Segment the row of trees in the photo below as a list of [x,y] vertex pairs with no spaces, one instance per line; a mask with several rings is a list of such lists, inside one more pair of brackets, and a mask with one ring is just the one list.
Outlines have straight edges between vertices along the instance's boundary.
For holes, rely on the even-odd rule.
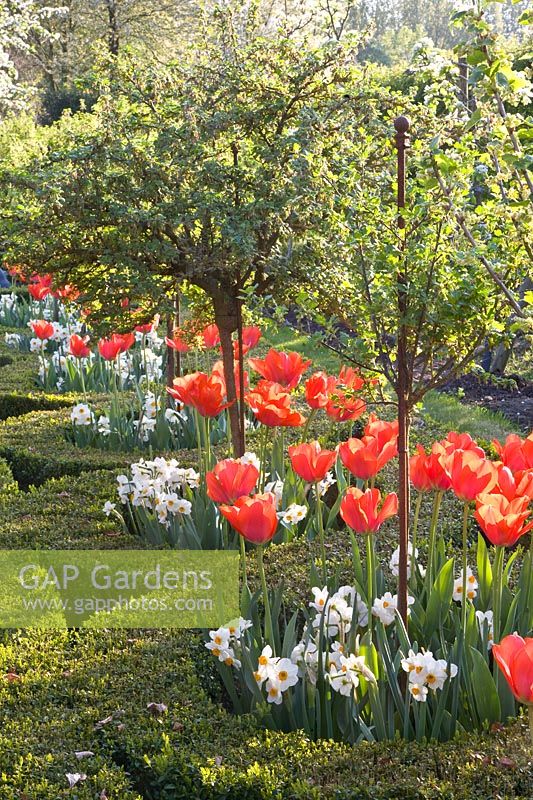
[[[96,54],[106,52],[115,56],[127,48],[146,64],[169,63],[194,40],[201,42],[205,32],[204,19],[230,6],[234,27],[241,41],[249,35],[273,36],[282,24],[292,35],[318,42],[327,38],[338,39],[355,32],[366,37],[358,49],[358,60],[389,64],[409,60],[414,43],[427,37],[439,48],[450,48],[458,41],[458,34],[449,24],[449,16],[457,5],[451,0],[290,0],[233,0],[224,4],[214,0],[164,0],[155,4],[144,0],[10,0],[0,8],[0,113],[28,102],[38,109],[42,122],[56,120],[65,108],[78,109],[82,101],[89,104],[94,101],[86,85],[91,76]],[[504,2],[493,4],[490,13],[499,31],[518,38],[523,30],[517,21],[528,2]]]

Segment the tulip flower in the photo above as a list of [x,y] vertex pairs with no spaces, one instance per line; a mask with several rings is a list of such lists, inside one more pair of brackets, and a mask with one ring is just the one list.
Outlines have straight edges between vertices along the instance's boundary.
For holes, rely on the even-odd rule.
[[292,464],[293,470],[308,483],[317,483],[323,480],[335,462],[337,457],[337,450],[333,451],[322,449],[317,441],[309,444],[304,443],[299,445],[291,446],[288,449],[289,456]]
[[[374,545],[374,535],[385,521],[397,513],[398,507],[398,499],[396,494],[387,494],[381,506],[381,492],[376,489],[369,489],[364,492],[354,487],[349,487],[346,492],[340,504],[340,516],[348,526],[357,533],[366,536],[367,562],[367,605],[370,610],[373,606],[377,583],[375,550]],[[372,614],[369,612],[368,623],[370,636],[372,640]]]
[[224,504],[220,506],[220,511],[238,533],[246,540],[257,545],[262,545],[272,540],[276,530],[278,521],[275,495],[270,493],[247,496],[241,496],[231,505]]
[[120,351],[121,353],[125,352],[131,348],[135,343],[135,336],[133,332],[122,334],[113,334],[112,339],[116,341],[120,344]]
[[210,324],[203,329],[201,333],[203,341],[204,347],[207,349],[211,349],[217,347],[220,343],[220,335],[218,327],[216,324]]
[[173,387],[167,387],[168,393],[185,405],[194,407],[202,417],[215,417],[232,404],[225,401],[225,387],[217,376],[210,375],[200,372],[195,372],[179,378],[174,378]]
[[529,471],[517,471],[514,475],[509,468],[501,463],[496,466],[497,477],[496,483],[491,492],[495,494],[500,494],[505,496],[510,501],[516,498],[525,497],[529,500],[533,500],[533,470]]
[[379,419],[373,412],[369,417],[368,421],[364,429],[364,436],[373,437],[378,441],[380,450],[390,443],[394,444],[395,450],[394,455],[397,455],[398,420],[390,422]]
[[345,387],[354,391],[360,391],[365,385],[365,380],[360,375],[358,371],[351,367],[342,366],[339,373],[338,382]]
[[102,358],[108,361],[114,361],[122,351],[122,341],[115,334],[109,339],[101,339],[98,343],[98,350]]
[[444,440],[443,439],[440,443],[449,455],[458,450],[470,451],[476,454],[481,458],[485,458],[485,451],[477,445],[477,444],[468,433],[449,432]]
[[333,376],[328,376],[324,371],[320,371],[313,374],[305,383],[305,389],[306,401],[312,410],[324,409],[327,405],[329,400],[329,395],[334,389],[337,384],[337,379]]
[[533,431],[526,439],[522,439],[518,434],[508,434],[504,446],[496,439],[491,442],[500,456],[502,462],[514,472],[528,470],[533,470]]
[[346,492],[341,502],[340,509],[340,514],[345,523],[356,532],[362,534],[375,534],[386,520],[396,514],[398,510],[398,499],[396,493],[391,493],[386,496],[381,507],[381,492],[377,489],[368,489],[364,492],[355,487],[349,487]]
[[271,348],[264,359],[253,358],[249,359],[249,363],[250,367],[268,381],[278,384],[287,390],[293,390],[299,383],[302,375],[311,363],[311,360],[304,361],[299,353],[295,352],[282,352]]
[[232,505],[241,497],[249,494],[255,488],[259,475],[259,470],[251,463],[242,464],[239,460],[226,459],[216,464],[212,471],[206,474],[207,494],[214,502]]
[[397,454],[397,442],[391,440],[385,443],[382,449],[377,438],[366,436],[362,439],[350,438],[339,446],[339,454],[344,465],[354,476],[362,480],[367,480],[374,477],[381,470],[383,466]]
[[38,301],[41,301],[47,297],[51,293],[49,288],[38,283],[28,285],[28,291],[33,298]]
[[135,326],[134,330],[137,332],[144,334],[148,334],[151,333],[154,328],[154,322],[149,322],[151,323],[140,324]]
[[480,457],[477,453],[470,450],[456,450],[449,458],[449,468],[451,479],[451,485],[454,492],[459,499],[466,503],[473,501],[479,493],[489,492],[496,482],[497,473],[493,463],[484,458]]
[[72,302],[78,299],[81,293],[73,286],[67,283],[65,286],[58,288],[55,294],[58,298]]
[[270,605],[263,560],[263,553],[264,545],[273,539],[278,523],[276,507],[276,497],[271,493],[264,494],[257,494],[251,497],[245,496],[238,498],[233,505],[220,505],[220,511],[242,538],[257,545],[258,564],[261,581],[265,614],[265,636],[267,643],[274,647],[274,640]]
[[90,355],[91,351],[87,344],[89,337],[82,337],[76,334],[72,334],[70,338],[69,347],[69,353],[76,358],[80,359],[82,358],[86,358]]
[[298,412],[291,409],[290,404],[291,397],[279,384],[264,380],[259,382],[255,388],[246,395],[245,399],[258,421],[269,427],[297,427],[303,425],[305,421],[304,417]]
[[35,320],[30,322],[31,327],[34,333],[34,335],[42,341],[50,339],[54,334],[55,330],[53,324],[44,320]]
[[249,350],[256,347],[262,335],[260,328],[256,326],[245,326],[242,331],[242,336],[243,346]]
[[515,633],[505,637],[499,644],[494,644],[492,650],[495,661],[503,674],[513,694],[518,701],[527,705],[528,709],[531,739],[533,744],[533,638],[524,638]]
[[434,488],[427,468],[428,464],[428,457],[422,445],[417,444],[417,453],[409,459],[410,477],[411,481],[415,489],[420,492],[430,491]]
[[[223,361],[219,360],[213,365],[212,372],[212,376],[220,381],[223,388],[223,393],[227,395],[226,381],[225,377]],[[238,361],[234,361],[234,378],[237,398],[240,399],[240,374]],[[244,386],[246,390],[249,385],[249,375],[247,371],[244,371]]]
[[180,336],[178,331],[174,331],[173,338],[166,337],[165,340],[167,346],[172,349],[180,353],[187,353],[190,349],[188,344]]
[[366,404],[364,400],[359,397],[351,395],[351,390],[345,392],[337,387],[332,390],[328,397],[328,402],[325,408],[326,413],[329,418],[336,422],[356,421],[366,410]]
[[524,534],[533,529],[533,521],[525,524],[532,511],[528,510],[529,497],[518,497],[509,501],[503,494],[486,493],[478,496],[476,504],[475,518],[483,531],[492,544],[499,547],[512,547]]

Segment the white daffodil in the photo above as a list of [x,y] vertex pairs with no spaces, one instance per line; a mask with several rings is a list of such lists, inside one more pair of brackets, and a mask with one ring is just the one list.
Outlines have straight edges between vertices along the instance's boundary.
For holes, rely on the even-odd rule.
[[[477,595],[478,583],[476,578],[470,567],[467,567],[466,578],[466,593],[467,599],[471,601],[474,600]],[[463,602],[463,571],[461,570],[459,577],[454,582],[453,593],[452,597],[454,601]]]
[[281,704],[282,700],[282,691],[280,685],[275,681],[269,679],[266,684],[267,700],[269,702],[277,705]]
[[113,503],[109,501],[107,501],[104,505],[102,510],[105,514],[105,515],[109,517],[112,512],[116,509],[116,505]]
[[305,518],[308,510],[306,506],[293,504],[282,513],[281,518],[283,523],[292,525],[297,524]]
[[73,407],[70,417],[73,424],[79,426],[86,426],[91,425],[94,421],[94,416],[88,405],[81,403]]
[[298,667],[288,658],[279,658],[275,662],[271,662],[267,668],[267,675],[270,681],[272,682],[283,692],[298,682]]
[[269,482],[265,486],[265,493],[270,493],[274,494],[276,502],[276,507],[279,509],[281,505],[284,485],[282,480],[277,480]]
[[426,702],[428,693],[428,688],[424,685],[417,683],[409,683],[408,689],[413,698],[418,702]]
[[484,637],[485,625],[487,632],[487,646],[490,651],[493,645],[493,611],[489,610],[485,612],[479,610],[475,612],[481,636]]
[[260,461],[258,457],[254,452],[248,451],[242,456],[238,459],[241,464],[251,464],[256,467],[259,471],[261,466]]

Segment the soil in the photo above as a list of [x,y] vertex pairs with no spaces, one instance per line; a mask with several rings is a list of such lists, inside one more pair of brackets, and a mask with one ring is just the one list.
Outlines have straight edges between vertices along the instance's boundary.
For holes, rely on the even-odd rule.
[[441,391],[456,394],[459,388],[464,392],[463,398],[467,402],[501,413],[519,427],[525,433],[529,433],[533,428],[533,382],[525,380],[519,376],[510,374],[505,376],[505,380],[499,379],[492,381],[481,380],[477,375],[469,374],[448,382]]

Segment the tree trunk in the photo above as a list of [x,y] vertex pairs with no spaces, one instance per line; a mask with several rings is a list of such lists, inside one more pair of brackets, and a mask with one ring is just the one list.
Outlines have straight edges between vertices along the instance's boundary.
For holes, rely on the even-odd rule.
[[[175,326],[179,331],[181,324],[180,297],[180,293],[176,291],[175,302],[174,300],[175,308]],[[181,353],[178,351],[176,351],[175,356],[175,372],[177,377],[181,377],[182,373]]]
[[[171,347],[167,345],[167,353],[166,368],[167,372],[166,379],[166,383],[167,387],[172,387],[175,374],[175,362],[174,351]],[[167,337],[172,340],[173,334],[173,319],[170,313],[167,317]],[[170,401],[170,394],[168,398]]]
[[238,329],[239,314],[238,309],[238,299],[227,294],[220,293],[212,297],[214,310],[215,320],[219,330],[222,352],[222,356],[227,395],[227,401],[231,404],[228,410],[230,422],[231,438],[234,458],[238,458],[243,455],[239,409],[237,403],[237,394],[235,381],[232,333]]
[[243,338],[242,305],[242,300],[239,299],[238,304],[238,363],[239,385],[239,415],[240,437],[240,446],[241,456],[246,450],[246,437],[245,414],[245,405],[244,398],[245,390],[244,367]]
[[[503,375],[513,351],[513,347],[522,334],[518,333],[511,342],[510,347],[502,342],[491,355],[491,358],[489,370],[491,374],[498,375]],[[521,307],[525,307],[525,293],[533,289],[533,280],[527,276],[519,287],[519,292],[520,298],[519,303]],[[508,320],[507,325],[509,326],[516,321],[516,315],[511,315]]]

